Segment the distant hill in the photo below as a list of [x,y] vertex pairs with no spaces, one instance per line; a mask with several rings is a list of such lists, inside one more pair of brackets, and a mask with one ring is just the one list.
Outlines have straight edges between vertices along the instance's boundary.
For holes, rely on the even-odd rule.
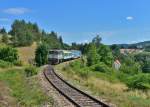
[[141,42],[132,44],[115,44],[122,48],[132,48],[130,49],[135,48],[142,49],[146,47],[146,46],[150,46],[150,41],[143,41],[145,42]]

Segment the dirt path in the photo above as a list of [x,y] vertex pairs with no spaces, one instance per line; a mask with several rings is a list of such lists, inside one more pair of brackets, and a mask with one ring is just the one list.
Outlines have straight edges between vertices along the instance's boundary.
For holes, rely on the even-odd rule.
[[71,103],[63,96],[48,82],[45,78],[45,77],[42,71],[38,74],[39,78],[39,82],[42,88],[47,95],[53,98],[54,102],[52,106],[55,107],[76,107]]

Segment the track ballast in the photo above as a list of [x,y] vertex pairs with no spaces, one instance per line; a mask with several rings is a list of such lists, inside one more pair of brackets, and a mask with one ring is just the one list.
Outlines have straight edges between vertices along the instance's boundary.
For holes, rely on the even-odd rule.
[[44,73],[44,74],[46,78],[54,87],[58,91],[64,96],[71,102],[76,106],[79,107],[108,107],[110,106],[96,99],[80,90],[76,88],[64,80],[57,74],[55,73],[54,69],[50,66],[49,66],[45,68]]

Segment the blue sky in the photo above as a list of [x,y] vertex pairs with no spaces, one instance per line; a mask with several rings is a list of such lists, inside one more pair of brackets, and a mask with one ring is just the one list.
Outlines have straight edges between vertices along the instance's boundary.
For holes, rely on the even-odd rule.
[[98,34],[102,37],[103,41],[102,42],[106,44],[121,43],[133,43],[141,41],[150,40],[150,0],[0,0],[0,27],[4,26],[8,30],[10,29],[12,22],[16,19],[24,19],[28,21],[36,22],[40,27],[40,28],[44,29],[48,32],[53,30],[63,37],[64,41],[68,43],[75,42],[81,43],[82,42],[89,42],[94,36]]

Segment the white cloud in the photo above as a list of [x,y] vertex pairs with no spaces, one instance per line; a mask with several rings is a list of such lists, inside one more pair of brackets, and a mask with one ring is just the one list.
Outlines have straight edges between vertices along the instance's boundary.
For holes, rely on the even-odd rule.
[[9,14],[18,15],[23,14],[31,11],[29,10],[31,9],[20,7],[22,8],[12,8],[4,9],[3,12]]
[[0,21],[5,22],[9,21],[9,19],[7,18],[0,18]]
[[133,20],[135,18],[131,16],[129,16],[125,18],[127,19],[125,20]]

